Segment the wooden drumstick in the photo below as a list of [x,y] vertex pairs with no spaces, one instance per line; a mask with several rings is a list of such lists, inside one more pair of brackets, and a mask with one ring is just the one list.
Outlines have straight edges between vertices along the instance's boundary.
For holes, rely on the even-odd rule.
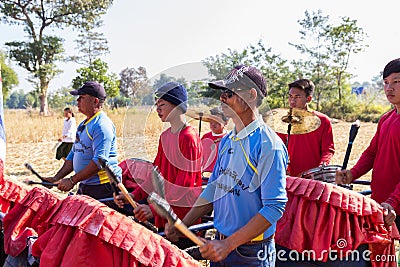
[[44,180],[42,176],[36,172],[33,168],[29,163],[25,163],[24,166],[29,170],[43,182],[47,182],[46,183],[49,181]]
[[167,219],[170,224],[175,226],[179,231],[187,237],[193,242],[199,246],[203,246],[204,242],[190,230],[187,227],[177,216],[172,209],[166,200],[160,197],[157,193],[153,192],[149,195],[148,199],[149,203],[152,203],[154,208],[159,215]]
[[358,131],[360,127],[360,121],[358,120],[356,120],[351,126],[349,137],[349,140],[344,160],[342,167],[342,170],[344,170],[348,167],[347,166],[353,143],[357,135]]
[[[109,178],[111,186],[113,187],[115,194],[119,194],[118,188],[120,191],[128,201],[130,204],[134,209],[138,207],[138,205],[131,196],[126,188],[120,179],[115,173],[109,166],[107,162],[99,158],[99,162],[106,173],[108,178]],[[158,232],[157,228],[154,225],[147,221],[142,221],[143,225],[147,227],[150,230],[156,233]]]

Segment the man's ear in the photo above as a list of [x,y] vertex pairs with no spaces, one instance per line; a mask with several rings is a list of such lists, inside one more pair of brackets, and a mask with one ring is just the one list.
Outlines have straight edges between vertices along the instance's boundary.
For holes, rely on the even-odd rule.
[[256,101],[257,99],[258,92],[257,91],[255,88],[253,88],[249,90],[250,98],[251,101],[254,101],[252,100]]
[[313,95],[309,95],[308,97],[307,95],[307,103],[310,103],[311,102],[313,97],[311,96]]

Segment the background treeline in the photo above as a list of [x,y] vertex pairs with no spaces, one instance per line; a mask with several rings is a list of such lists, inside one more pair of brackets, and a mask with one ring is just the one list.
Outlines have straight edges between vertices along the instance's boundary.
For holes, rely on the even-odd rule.
[[[350,80],[355,76],[348,69],[349,60],[354,54],[361,53],[367,48],[367,33],[357,25],[357,21],[344,16],[335,24],[331,23],[329,16],[323,15],[321,11],[306,11],[303,18],[297,21],[301,28],[299,32],[299,40],[289,44],[301,54],[301,59],[295,60],[286,59],[273,49],[265,44],[268,40],[261,40],[240,50],[227,49],[226,52],[204,59],[202,63],[207,69],[209,77],[203,80],[189,81],[182,77],[173,77],[162,73],[154,80],[149,80],[145,66],[127,67],[118,74],[110,72],[107,62],[103,60],[109,52],[107,40],[103,33],[95,31],[103,24],[100,18],[108,9],[112,1],[89,2],[87,9],[94,13],[84,13],[74,8],[73,2],[59,10],[57,5],[46,5],[27,7],[13,0],[0,1],[0,11],[4,22],[12,24],[16,14],[20,14],[19,21],[27,30],[27,41],[6,43],[7,52],[0,55],[3,79],[3,94],[6,98],[5,105],[9,108],[38,108],[41,115],[49,115],[49,108],[56,109],[75,104],[74,99],[68,92],[73,88],[77,90],[85,81],[95,80],[103,84],[109,97],[107,103],[110,108],[116,108],[132,105],[152,105],[154,100],[153,91],[167,81],[177,81],[186,85],[189,92],[189,99],[206,105],[210,98],[218,99],[218,92],[207,87],[207,79],[222,79],[235,65],[246,64],[255,66],[261,70],[267,79],[268,95],[261,108],[263,114],[266,110],[287,106],[288,83],[301,78],[311,79],[315,83],[316,88],[311,108],[318,110],[333,118],[349,120],[377,121],[382,114],[390,108],[384,96],[381,72],[367,82],[350,84]],[[83,66],[76,70],[77,76],[71,79],[71,85],[52,92],[48,91],[49,82],[62,72],[55,63],[62,61],[72,61]],[[77,37],[76,56],[64,56],[63,40],[56,36],[44,34],[52,26],[77,28],[80,32]],[[15,73],[9,67],[11,60],[27,70],[32,75],[29,79],[35,89],[31,91],[14,90],[18,84]],[[54,14],[54,24],[41,24],[41,14]],[[352,88],[364,87],[361,94],[355,94]],[[82,21],[76,24],[70,15],[80,17]],[[5,2],[14,3],[6,6]],[[71,12],[64,12],[66,8]],[[40,28],[40,35],[36,34]]]

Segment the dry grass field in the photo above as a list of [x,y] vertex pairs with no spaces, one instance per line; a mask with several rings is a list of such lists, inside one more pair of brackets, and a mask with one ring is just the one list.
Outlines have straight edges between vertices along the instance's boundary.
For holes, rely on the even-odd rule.
[[[55,154],[52,149],[56,143],[62,129],[63,121],[62,113],[47,117],[42,117],[35,113],[28,113],[22,110],[5,110],[5,123],[7,139],[7,150],[5,175],[19,181],[30,179],[34,180],[37,178],[26,170],[24,163],[29,162],[35,170],[43,176],[50,176],[55,174],[63,162],[55,159]],[[118,139],[119,161],[131,157],[146,159],[152,161],[156,154],[158,143],[158,138],[163,129],[168,125],[163,125],[152,109],[144,107],[140,108],[112,110],[105,111],[113,121],[116,127]],[[336,152],[331,164],[341,165],[346,151],[351,123],[334,120],[333,127]],[[376,123],[362,123],[353,146],[348,167],[353,166],[362,152],[368,145],[376,129]],[[202,123],[202,134],[209,130],[208,123]],[[76,112],[76,119],[79,123],[84,119],[83,115]],[[193,126],[198,127],[198,120],[188,120]],[[371,179],[368,173],[364,179]]]

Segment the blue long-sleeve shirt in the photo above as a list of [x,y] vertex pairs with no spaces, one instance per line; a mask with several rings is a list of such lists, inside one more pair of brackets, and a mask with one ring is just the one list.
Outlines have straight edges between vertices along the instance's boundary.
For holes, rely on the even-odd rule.
[[218,158],[208,184],[201,196],[214,204],[214,227],[225,236],[231,235],[245,225],[258,213],[270,222],[272,226],[254,240],[262,240],[272,235],[275,231],[277,222],[282,215],[287,201],[286,190],[286,170],[288,158],[287,150],[280,138],[260,119],[254,121],[238,133],[234,130],[224,137],[219,145]]
[[[66,159],[73,161],[73,167],[75,174],[81,171],[92,161],[96,163],[100,169],[101,167],[98,161],[100,159],[107,161],[110,167],[115,171],[117,175],[121,175],[122,171],[118,165],[116,131],[114,125],[104,112],[100,111],[91,118],[80,123],[77,129],[76,138],[74,145]],[[87,185],[95,185],[107,183],[109,182],[107,175],[102,169],[97,174],[85,180],[80,182]]]

